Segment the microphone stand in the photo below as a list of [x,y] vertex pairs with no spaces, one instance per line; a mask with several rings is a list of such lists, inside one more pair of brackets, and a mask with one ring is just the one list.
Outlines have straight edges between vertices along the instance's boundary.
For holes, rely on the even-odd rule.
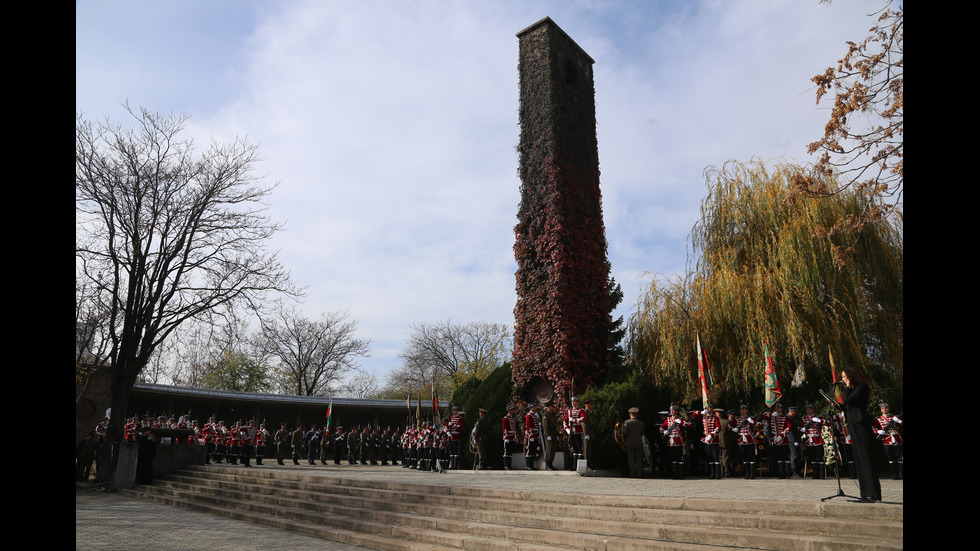
[[[856,500],[861,501],[860,497],[847,495],[842,491],[840,472],[840,463],[842,455],[838,447],[838,441],[840,437],[834,423],[830,421],[830,428],[832,436],[832,444],[834,452],[834,456],[837,461],[837,468],[834,468],[838,487],[837,494],[820,499],[824,501],[838,497],[847,497]],[[836,412],[838,406],[837,402],[821,389],[819,389],[819,393],[828,403],[828,413]],[[828,419],[832,419],[832,415],[828,415]]]

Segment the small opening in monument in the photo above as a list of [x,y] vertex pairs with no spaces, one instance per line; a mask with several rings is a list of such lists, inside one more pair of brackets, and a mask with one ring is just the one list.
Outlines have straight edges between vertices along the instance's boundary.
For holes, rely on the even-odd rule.
[[579,79],[578,72],[577,68],[573,62],[567,59],[564,66],[565,78],[566,85],[573,86],[577,85]]

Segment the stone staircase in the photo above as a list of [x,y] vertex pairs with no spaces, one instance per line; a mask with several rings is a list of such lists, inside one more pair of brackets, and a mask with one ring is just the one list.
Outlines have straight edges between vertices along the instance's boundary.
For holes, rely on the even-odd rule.
[[185,467],[161,476],[151,485],[139,485],[123,494],[380,550],[509,550],[536,551],[548,549],[579,550],[691,550],[760,549],[787,551],[862,551],[903,548],[903,507],[875,504],[750,501],[622,496],[596,496],[515,490],[365,480],[277,470],[231,470],[215,466]]

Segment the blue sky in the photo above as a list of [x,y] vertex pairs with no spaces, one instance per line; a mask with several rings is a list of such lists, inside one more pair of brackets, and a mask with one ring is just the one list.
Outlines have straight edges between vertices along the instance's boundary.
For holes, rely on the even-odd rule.
[[363,337],[373,340],[372,355],[360,364],[380,376],[401,364],[397,356],[414,323],[448,320],[513,323],[515,261],[512,250],[520,184],[517,177],[518,109],[517,32],[548,15],[594,59],[603,212],[612,271],[627,296],[617,315],[629,316],[651,274],[680,274],[686,269],[688,234],[699,217],[706,167],[755,158],[814,162],[805,146],[819,137],[830,113],[828,100],[817,106],[810,78],[836,62],[846,51],[845,41],[864,39],[882,0],[819,0],[595,1],[258,0],[76,0],[76,112],[124,121],[123,103],[192,116],[187,127],[201,144],[243,136],[260,145],[260,172],[279,185],[271,198],[270,215],[287,226],[272,244],[298,284],[308,287],[302,310],[313,319],[324,311],[349,310]]

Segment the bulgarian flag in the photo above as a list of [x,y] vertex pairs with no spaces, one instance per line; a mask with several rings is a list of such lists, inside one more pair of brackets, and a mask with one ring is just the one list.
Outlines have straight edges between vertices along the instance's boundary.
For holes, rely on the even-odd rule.
[[768,351],[767,344],[764,344],[765,360],[765,402],[768,408],[778,401],[782,393],[774,371],[773,365]]
[[704,351],[700,343],[699,332],[696,336],[697,357],[699,377],[699,381],[703,403],[703,407],[706,408],[709,401],[708,392],[707,388],[711,382],[710,368]]
[[329,433],[331,423],[332,415],[332,395],[328,405],[328,410],[326,414],[326,423],[325,430]]
[[828,346],[828,351],[830,363],[832,374],[832,382],[836,384],[833,385],[833,392],[835,400],[840,404],[843,404],[843,392],[841,386],[835,383],[839,383],[834,360],[829,345]]
[[441,426],[441,420],[438,397],[433,382],[432,399],[433,425],[437,427]]

